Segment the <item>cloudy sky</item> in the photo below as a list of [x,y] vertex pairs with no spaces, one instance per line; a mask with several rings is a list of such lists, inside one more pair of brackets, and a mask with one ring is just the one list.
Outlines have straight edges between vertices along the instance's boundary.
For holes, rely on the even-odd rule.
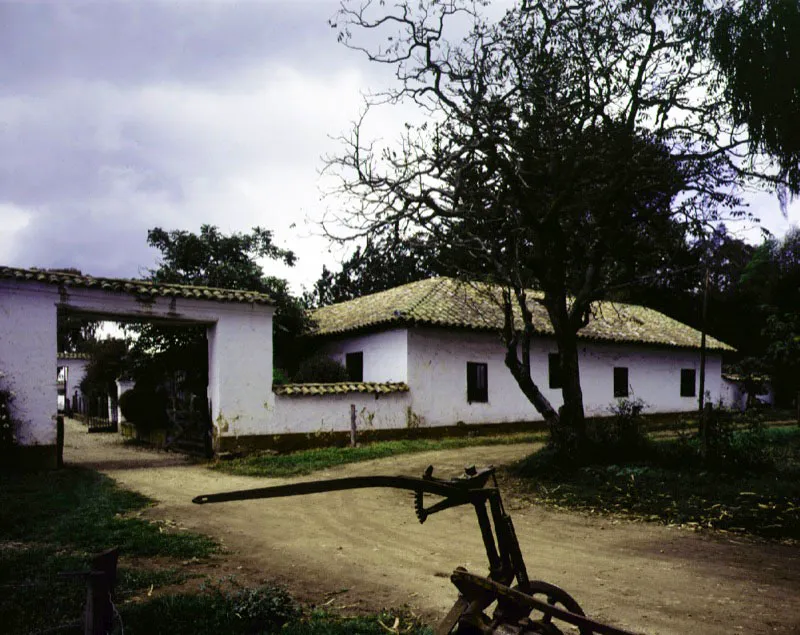
[[[339,45],[327,23],[338,3],[320,0],[278,2],[216,0],[163,2],[106,0],[91,2],[63,0],[16,2],[0,0],[0,265],[78,268],[94,275],[134,277],[156,264],[157,253],[146,245],[147,228],[198,230],[202,223],[216,224],[224,231],[247,231],[256,224],[274,230],[278,244],[295,250],[300,260],[294,271],[268,265],[271,273],[288,276],[297,292],[317,279],[323,262],[333,266],[342,253],[330,251],[316,224],[331,200],[321,200],[320,177],[323,156],[337,148],[331,137],[343,132],[360,111],[362,92],[386,79],[359,55]],[[779,235],[800,221],[800,205],[793,203],[785,220],[774,197],[763,195],[752,200],[752,209],[769,229]],[[378,127],[390,132],[404,115],[399,113],[396,120],[378,121]]]

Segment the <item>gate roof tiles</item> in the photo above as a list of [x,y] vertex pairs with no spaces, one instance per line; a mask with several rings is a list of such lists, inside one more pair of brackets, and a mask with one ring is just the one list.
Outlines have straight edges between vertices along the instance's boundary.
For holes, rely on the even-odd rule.
[[63,271],[35,269],[26,269],[0,266],[0,280],[9,279],[20,282],[35,282],[75,288],[97,289],[107,291],[125,293],[139,297],[172,297],[223,302],[273,304],[273,300],[268,294],[244,290],[226,289],[135,280],[98,277]]

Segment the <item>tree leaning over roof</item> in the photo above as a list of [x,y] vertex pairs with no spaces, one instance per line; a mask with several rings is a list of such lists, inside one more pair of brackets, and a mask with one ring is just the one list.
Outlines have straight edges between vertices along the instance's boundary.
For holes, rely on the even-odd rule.
[[[709,38],[717,11],[699,1],[530,0],[520,3],[494,22],[479,13],[486,3],[457,0],[430,0],[421,2],[345,2],[333,25],[344,44],[395,70],[397,85],[372,97],[337,155],[328,158],[327,170],[340,178],[335,192],[352,203],[346,214],[327,218],[327,228],[339,238],[363,237],[387,227],[425,233],[448,253],[461,253],[459,277],[500,284],[504,289],[506,363],[524,393],[551,426],[557,446],[568,449],[581,445],[585,429],[576,333],[589,322],[594,303],[635,280],[641,270],[655,271],[659,261],[669,262],[669,246],[681,243],[689,233],[702,237],[720,217],[742,215],[739,196],[745,188],[786,186],[785,172],[752,154],[760,148],[724,96],[725,82],[709,54]],[[527,289],[540,289],[561,355],[564,406],[558,414],[531,378],[530,341],[534,332]],[[425,116],[422,125],[408,124],[398,144],[382,147],[368,138],[367,123],[373,109],[399,103],[416,104]]]

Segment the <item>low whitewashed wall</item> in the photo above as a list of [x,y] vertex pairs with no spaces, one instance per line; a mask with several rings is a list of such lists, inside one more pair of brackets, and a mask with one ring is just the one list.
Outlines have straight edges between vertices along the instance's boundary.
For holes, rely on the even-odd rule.
[[743,389],[741,382],[732,381],[722,378],[721,383],[721,389],[720,398],[723,406],[732,409],[742,411],[746,409],[747,394]]
[[357,427],[359,431],[374,429],[400,429],[416,422],[410,418],[409,410],[411,401],[409,392],[399,392],[378,395],[363,393],[320,395],[275,395],[274,413],[268,433],[272,434],[350,431],[351,403],[356,405]]
[[[744,389],[744,383],[741,381],[733,381],[722,376],[720,396],[723,406],[736,410],[744,411],[747,406],[747,393]],[[756,400],[762,404],[770,405],[774,404],[774,392],[770,384],[767,384],[765,393],[756,395]]]

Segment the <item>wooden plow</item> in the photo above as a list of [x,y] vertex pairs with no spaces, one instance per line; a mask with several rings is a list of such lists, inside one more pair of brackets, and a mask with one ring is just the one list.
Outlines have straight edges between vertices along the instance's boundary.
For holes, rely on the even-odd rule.
[[[421,524],[431,515],[452,507],[469,504],[474,507],[489,563],[489,576],[475,575],[460,567],[453,572],[451,579],[459,593],[457,601],[433,631],[437,635],[563,635],[560,625],[570,625],[582,635],[632,635],[627,631],[590,619],[571,595],[557,586],[529,578],[511,518],[504,509],[493,467],[479,469],[467,468],[463,476],[447,480],[434,478],[432,465],[421,478],[402,476],[366,476],[317,481],[198,496],[192,502],[202,504],[291,496],[354,489],[381,487],[398,488],[414,492],[414,508]],[[425,494],[438,496],[442,499],[425,508]],[[494,609],[489,616],[488,611],[493,604]]]

